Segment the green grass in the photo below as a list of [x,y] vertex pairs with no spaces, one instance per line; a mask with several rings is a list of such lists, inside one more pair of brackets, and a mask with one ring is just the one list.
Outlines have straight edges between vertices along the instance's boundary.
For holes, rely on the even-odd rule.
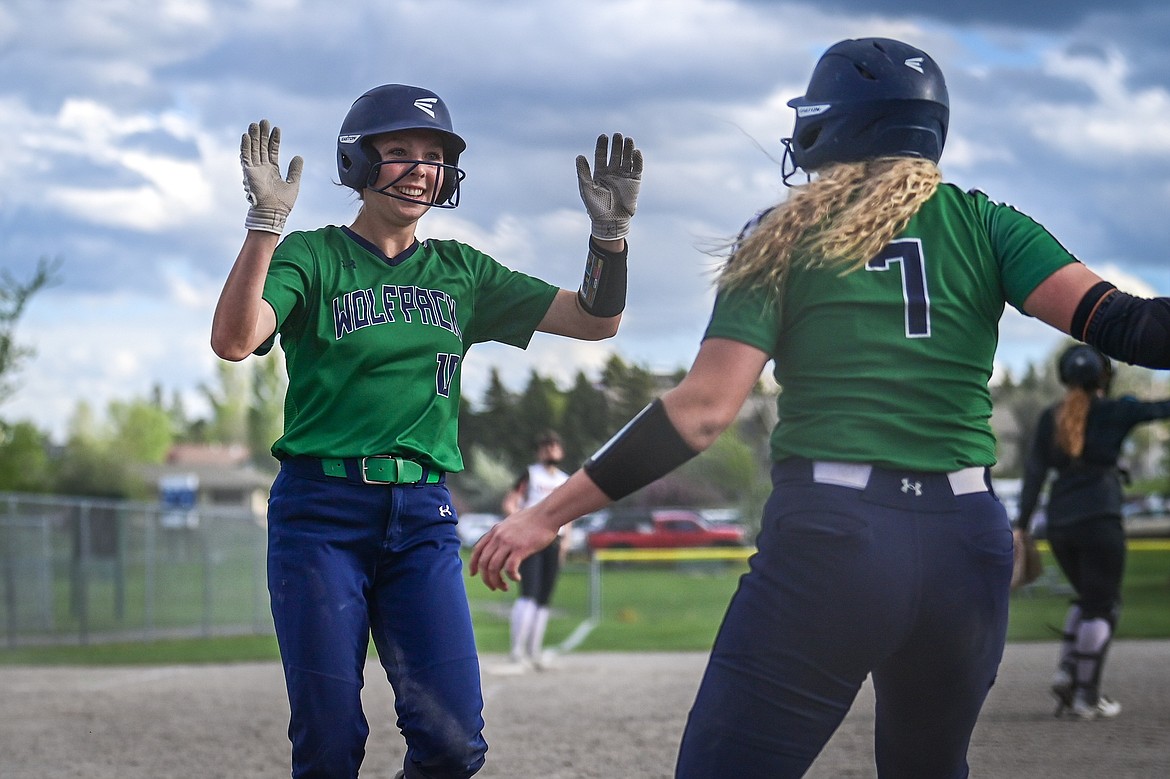
[[117,643],[96,643],[85,646],[62,645],[0,649],[0,665],[142,665],[220,663],[278,660],[279,656],[275,637],[270,635],[259,635]]
[[[747,564],[719,562],[684,563],[653,563],[606,567],[602,577],[602,618],[579,648],[584,651],[703,650],[710,648],[726,606]],[[570,563],[562,572],[553,601],[554,613],[548,628],[547,643],[553,645],[563,640],[589,616],[589,578],[587,566],[582,563]],[[507,610],[515,598],[514,593],[492,593],[476,578],[468,583],[468,590],[480,648],[484,652],[507,652],[509,627]]]
[[[602,618],[578,649],[582,651],[706,651],[710,646],[745,563],[706,562],[678,564],[661,563],[608,566],[602,578]],[[128,664],[205,663],[278,659],[276,643],[272,636],[242,636],[199,639],[0,649],[0,664]],[[1124,608],[1117,638],[1170,638],[1170,549],[1130,551],[1123,591]],[[1045,553],[1046,573],[1038,584],[1013,596],[1008,641],[1054,640],[1070,597],[1050,555]],[[589,616],[589,573],[584,562],[571,561],[560,577],[547,637],[550,646],[562,641]],[[516,593],[491,592],[477,579],[468,579],[467,588],[480,650],[489,653],[505,652],[508,644],[508,613]]]
[[[1138,548],[1129,550],[1122,595],[1123,605],[1116,638],[1170,638],[1170,551],[1162,549],[1151,550]],[[1008,641],[1050,640],[1056,638],[1063,625],[1070,597],[1069,590],[1050,553],[1044,551],[1045,572],[1037,585],[1017,593],[1013,598],[1008,637]]]

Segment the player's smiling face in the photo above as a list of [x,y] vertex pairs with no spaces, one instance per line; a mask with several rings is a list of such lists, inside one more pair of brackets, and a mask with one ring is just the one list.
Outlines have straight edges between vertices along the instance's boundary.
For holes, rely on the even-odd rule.
[[374,137],[371,142],[374,148],[380,155],[382,162],[373,188],[397,201],[399,206],[408,207],[415,219],[421,216],[433,201],[435,194],[442,182],[443,170],[438,166],[445,160],[440,135],[426,130],[406,130]]

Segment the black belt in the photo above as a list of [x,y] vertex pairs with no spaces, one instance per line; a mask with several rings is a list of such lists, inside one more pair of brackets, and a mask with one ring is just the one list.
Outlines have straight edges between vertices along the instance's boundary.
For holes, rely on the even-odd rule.
[[444,482],[446,473],[434,470],[408,459],[385,455],[357,458],[318,458],[306,456],[291,457],[282,461],[282,468],[286,468],[293,474],[307,478],[319,479],[323,476],[342,479],[352,483],[396,485],[435,484]]

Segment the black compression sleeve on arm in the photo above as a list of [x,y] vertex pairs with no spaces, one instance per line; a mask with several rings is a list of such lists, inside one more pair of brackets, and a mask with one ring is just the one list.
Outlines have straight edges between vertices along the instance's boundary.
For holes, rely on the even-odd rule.
[[[1108,290],[1095,301],[1087,302],[1100,285],[1094,285],[1082,300],[1074,316],[1073,335],[1081,337],[1084,342],[1099,349],[1107,355],[1124,362],[1149,368],[1162,369],[1170,368],[1170,299],[1163,297],[1150,299],[1133,296],[1119,290]],[[1076,322],[1082,315],[1082,309],[1088,309],[1083,318],[1084,324],[1082,332],[1077,333]]]
[[584,310],[593,316],[606,318],[616,316],[624,310],[626,299],[628,242],[621,252],[611,252],[601,248],[591,236],[583,280],[578,293],[578,297]]
[[1114,285],[1106,281],[1100,281],[1094,285],[1087,291],[1078,304],[1074,313],[1069,333],[1078,340],[1084,341],[1086,329],[1088,323],[1096,311],[1099,302],[1111,292],[1117,290]]
[[698,454],[681,437],[667,415],[661,400],[655,400],[645,408],[590,458],[583,467],[586,473],[611,500],[618,500],[661,478]]

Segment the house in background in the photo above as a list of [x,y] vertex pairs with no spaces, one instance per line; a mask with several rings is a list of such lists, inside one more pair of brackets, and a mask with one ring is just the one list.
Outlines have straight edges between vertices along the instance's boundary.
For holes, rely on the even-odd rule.
[[[171,490],[188,484],[195,493],[194,506],[200,509],[245,509],[262,524],[266,518],[269,490],[275,474],[275,459],[272,471],[266,471],[252,464],[249,450],[241,445],[220,445],[178,444],[171,449],[164,464],[143,467],[140,472],[149,483],[160,485],[160,500],[165,499],[162,493],[164,484]],[[183,499],[176,499],[176,508]],[[173,499],[173,494],[165,498]]]

